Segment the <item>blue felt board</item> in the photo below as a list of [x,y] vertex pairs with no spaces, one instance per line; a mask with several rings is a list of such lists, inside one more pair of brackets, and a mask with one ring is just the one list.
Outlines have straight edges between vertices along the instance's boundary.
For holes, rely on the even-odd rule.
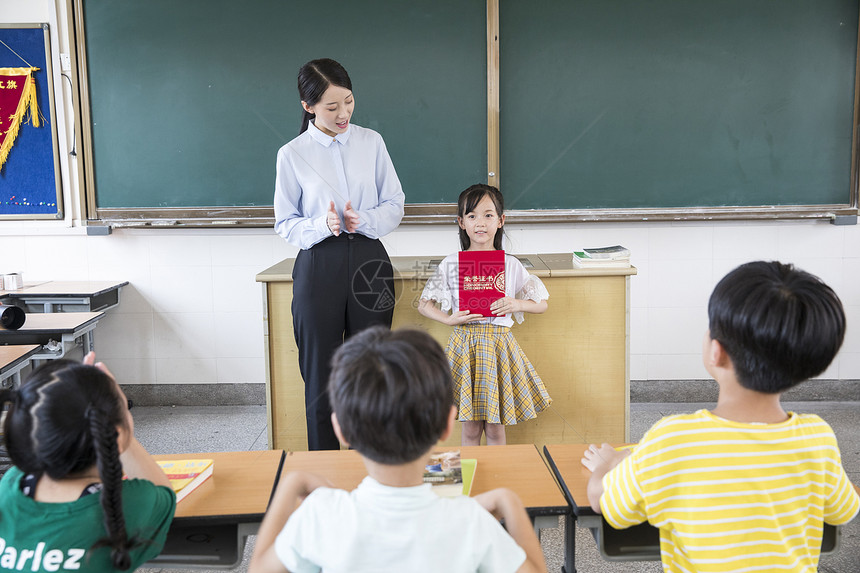
[[54,155],[55,151],[53,133],[56,127],[51,112],[50,83],[46,62],[46,30],[40,27],[28,28],[0,28],[0,39],[18,54],[21,58],[12,53],[7,47],[0,44],[0,67],[27,67],[22,58],[39,69],[34,75],[38,92],[38,105],[44,121],[38,129],[30,123],[22,124],[8,158],[0,171],[0,218],[29,218],[62,217],[62,209],[58,202],[58,190]]

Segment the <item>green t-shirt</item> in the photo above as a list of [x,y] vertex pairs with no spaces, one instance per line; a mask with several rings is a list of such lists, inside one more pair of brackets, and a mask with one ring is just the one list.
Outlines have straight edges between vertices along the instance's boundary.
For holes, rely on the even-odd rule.
[[[24,495],[19,488],[23,473],[13,466],[0,481],[0,571],[10,570],[36,572],[74,571],[103,573],[115,571],[110,562],[110,547],[91,550],[92,545],[107,536],[98,492],[67,503],[48,503],[38,502]],[[131,550],[131,571],[161,552],[174,514],[176,504],[174,492],[167,487],[155,485],[147,480],[132,479],[123,481],[122,497],[126,528],[130,537],[138,537],[143,543]]]

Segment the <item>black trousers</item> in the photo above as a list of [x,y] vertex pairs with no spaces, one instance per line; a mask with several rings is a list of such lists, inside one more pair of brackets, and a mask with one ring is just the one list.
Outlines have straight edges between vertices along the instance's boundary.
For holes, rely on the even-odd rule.
[[358,234],[341,233],[326,239],[307,250],[300,251],[294,264],[292,314],[301,374],[305,383],[305,401],[309,450],[339,449],[339,444],[331,423],[331,408],[327,392],[332,356],[345,339],[370,326],[380,324],[390,329],[395,301],[394,294],[393,272],[390,260],[381,242]]

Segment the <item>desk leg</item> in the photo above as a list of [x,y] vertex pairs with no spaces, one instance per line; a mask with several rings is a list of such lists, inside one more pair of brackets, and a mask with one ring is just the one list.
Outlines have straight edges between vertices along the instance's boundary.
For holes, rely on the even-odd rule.
[[562,573],[576,573],[575,560],[576,521],[572,513],[567,513],[564,518],[565,529],[564,550],[564,564],[562,568]]
[[94,347],[93,332],[89,331],[84,334],[83,336],[84,356],[89,352],[94,351]]

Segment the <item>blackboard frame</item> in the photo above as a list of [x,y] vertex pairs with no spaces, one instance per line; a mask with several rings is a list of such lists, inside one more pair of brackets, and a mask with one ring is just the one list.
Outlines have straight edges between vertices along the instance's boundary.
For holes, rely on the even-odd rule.
[[[507,213],[509,223],[648,221],[820,219],[856,222],[860,200],[858,185],[858,140],[860,87],[860,46],[855,58],[855,78],[849,201],[844,204],[653,208],[567,209],[544,209],[512,210]],[[272,208],[266,206],[222,208],[206,207],[168,208],[106,208],[97,206],[94,191],[92,156],[92,136],[85,103],[80,106],[83,125],[82,136],[85,153],[85,198],[88,219],[94,224],[105,223],[120,226],[162,227],[171,226],[236,227],[264,227],[273,224]],[[499,102],[498,98],[499,76],[499,0],[487,0],[487,115],[488,119],[487,146],[487,182],[498,185],[504,178],[503,166],[499,166]],[[455,205],[450,203],[408,203],[403,223],[450,224],[455,215]],[[83,30],[82,0],[66,0],[75,18],[75,39],[79,73],[80,101],[88,102],[85,48]]]
[[[3,183],[11,188],[18,188],[35,185],[41,186],[51,179],[53,183],[53,188],[38,191],[40,195],[31,199],[34,203],[24,206],[19,206],[18,212],[0,213],[0,220],[62,220],[64,216],[61,166],[59,160],[59,146],[51,49],[50,26],[46,23],[10,23],[0,25],[0,29],[4,30],[33,32],[34,37],[41,35],[43,49],[38,54],[24,53],[28,63],[40,69],[34,73],[37,89],[40,95],[38,103],[44,117],[44,125],[38,128],[28,125],[21,126],[16,143],[12,150],[16,157],[10,156],[4,168]],[[39,198],[47,200],[54,199],[54,204],[48,207],[40,205],[34,201]],[[25,155],[28,151],[39,151],[34,159]],[[49,165],[53,173],[46,176],[42,171]],[[0,50],[6,51],[6,47],[0,46]],[[22,145],[22,140],[26,140],[26,144]],[[33,60],[34,55],[40,59]],[[51,159],[44,159],[49,155]]]

